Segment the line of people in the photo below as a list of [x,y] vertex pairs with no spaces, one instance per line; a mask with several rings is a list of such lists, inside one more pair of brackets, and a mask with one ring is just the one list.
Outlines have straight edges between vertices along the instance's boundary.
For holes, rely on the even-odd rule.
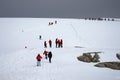
[[57,24],[57,23],[56,19],[54,22],[49,22],[48,26],[49,25]]
[[[63,46],[63,40],[61,39],[56,38],[55,42],[56,46],[56,48],[62,48]],[[48,43],[49,43],[49,47],[52,48],[52,40],[49,40]],[[47,41],[44,41],[44,48],[47,48]]]
[[[51,63],[52,56],[52,52],[51,51],[49,52],[45,50],[43,53],[44,56],[45,54],[45,58],[46,60],[49,59],[49,63]],[[41,63],[42,57],[39,53],[36,57],[37,61],[37,66],[41,66]]]
[[[45,50],[44,49],[43,55],[45,55],[45,58],[46,60],[49,59],[49,63],[51,63],[52,56],[52,52],[50,50],[49,52]],[[56,38],[55,40],[56,48],[62,48],[63,46],[63,40],[61,39]],[[41,66],[41,63],[42,57],[39,53],[36,57],[37,61],[37,66]],[[49,47],[52,48],[52,40],[49,40],[48,43],[49,43]],[[44,48],[47,48],[47,41],[44,41]],[[41,39],[41,35],[39,38]]]

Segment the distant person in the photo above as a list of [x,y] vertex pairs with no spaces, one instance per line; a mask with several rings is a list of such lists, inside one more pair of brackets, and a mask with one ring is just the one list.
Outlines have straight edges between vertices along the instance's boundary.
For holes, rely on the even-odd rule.
[[40,34],[39,37],[40,41],[42,38],[42,36]]
[[24,47],[27,48],[27,46]]
[[62,49],[63,45],[63,40],[61,38],[60,42],[60,46]]
[[57,21],[55,21],[55,24],[57,24]]
[[49,24],[50,25],[51,25],[50,21]]
[[53,25],[53,22],[49,22],[49,25]]
[[51,22],[51,25],[53,25],[53,22]]
[[60,48],[61,44],[61,40],[59,38],[58,40],[58,48]]
[[37,61],[37,66],[41,66],[41,61],[42,57],[39,53],[36,57]]
[[44,41],[44,48],[47,48],[47,43],[48,42]]
[[49,63],[51,63],[52,56],[52,52],[51,51],[48,53]]
[[58,39],[57,37],[55,41],[56,47],[57,49],[58,46]]
[[49,45],[51,49],[52,46],[52,42],[53,41],[49,40]]
[[48,53],[46,50],[43,52],[43,55],[45,55],[45,59],[47,59]]

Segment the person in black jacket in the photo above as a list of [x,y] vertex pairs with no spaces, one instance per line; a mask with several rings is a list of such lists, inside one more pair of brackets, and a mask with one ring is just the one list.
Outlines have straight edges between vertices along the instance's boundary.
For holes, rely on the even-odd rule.
[[51,50],[48,54],[49,62],[50,64],[51,62],[52,54]]
[[40,34],[39,37],[40,41],[42,38],[42,36]]

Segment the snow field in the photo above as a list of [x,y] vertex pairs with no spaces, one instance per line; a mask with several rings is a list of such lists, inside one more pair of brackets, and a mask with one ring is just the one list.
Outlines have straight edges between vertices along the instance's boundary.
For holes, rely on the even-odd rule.
[[[110,22],[98,21],[87,21],[79,19],[52,19],[22,18],[0,18],[0,38],[1,36],[0,44],[2,45],[0,48],[0,76],[0,80],[49,80],[63,80],[61,79],[70,80],[120,80],[120,72],[116,70],[113,70],[105,68],[100,68],[94,67],[94,63],[84,63],[77,60],[77,56],[82,55],[82,53],[91,51],[99,51],[104,52],[100,54],[101,60],[102,61],[118,61],[118,60],[115,55],[116,52],[117,54],[120,50],[120,40],[119,36],[120,32],[120,22],[116,22],[108,21]],[[53,55],[52,61],[51,65],[44,57],[43,52],[46,49],[43,47],[43,43],[46,39],[47,42],[51,38],[53,42],[53,47],[51,48],[46,48],[47,51],[52,51]],[[54,42],[56,38],[62,38],[64,43],[64,47],[62,48],[55,48],[55,46]],[[43,58],[41,62],[41,66],[39,67],[36,66],[36,56],[39,52],[41,54]],[[56,20],[59,22],[58,23],[54,25],[48,26],[48,23]],[[85,48],[76,48],[73,46],[80,46]],[[42,40],[39,40],[39,35],[42,35]],[[26,49],[23,47],[27,46],[27,48]]]

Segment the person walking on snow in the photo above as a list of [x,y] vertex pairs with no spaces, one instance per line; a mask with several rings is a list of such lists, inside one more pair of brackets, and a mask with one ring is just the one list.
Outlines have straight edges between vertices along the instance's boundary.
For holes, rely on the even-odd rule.
[[59,38],[58,40],[58,48],[60,48],[61,44],[61,40]]
[[47,43],[48,42],[44,41],[44,48],[47,48]]
[[48,54],[49,62],[50,64],[51,62],[52,54],[51,50]]
[[45,50],[43,53],[44,56],[45,54],[45,59],[47,59],[48,52]]
[[37,66],[41,66],[41,61],[42,57],[39,53],[36,57],[37,61]]
[[57,21],[55,19],[55,24],[57,24]]
[[55,41],[56,47],[57,49],[58,46],[58,39],[57,37]]
[[39,37],[40,41],[42,37],[40,34]]
[[52,46],[52,42],[53,41],[49,40],[49,45],[51,49]]
[[62,49],[63,45],[63,40],[61,38],[60,42],[60,46]]

